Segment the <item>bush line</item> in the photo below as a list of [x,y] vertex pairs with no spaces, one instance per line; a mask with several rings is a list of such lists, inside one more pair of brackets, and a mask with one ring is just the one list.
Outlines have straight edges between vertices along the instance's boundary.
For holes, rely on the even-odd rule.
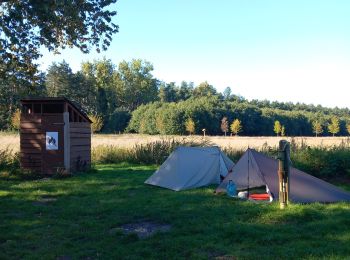
[[[122,148],[117,146],[105,145],[101,145],[97,146],[92,149],[92,164],[107,164],[127,162],[135,164],[158,165],[162,164],[170,154],[173,151],[179,146],[210,146],[212,145],[207,139],[198,137],[185,137],[182,139],[167,138],[144,144],[137,144],[130,148]],[[293,138],[291,141],[291,157],[292,165],[297,168],[317,177],[324,178],[341,177],[350,178],[350,142],[346,141],[337,146],[329,147],[320,146],[316,147],[310,147],[305,143],[296,143]],[[12,175],[25,175],[29,173],[20,172],[19,154],[8,148],[0,150],[0,171],[1,177],[8,177]],[[224,148],[223,151],[236,163],[245,151],[232,148]],[[266,144],[256,150],[272,157],[276,157],[278,152],[277,147],[271,147]]]

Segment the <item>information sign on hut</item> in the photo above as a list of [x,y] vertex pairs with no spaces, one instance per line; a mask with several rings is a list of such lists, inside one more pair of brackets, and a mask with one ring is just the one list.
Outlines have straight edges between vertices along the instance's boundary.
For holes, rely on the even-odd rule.
[[90,168],[91,160],[91,121],[85,113],[74,103],[65,98],[28,98],[20,100],[22,107],[20,129],[20,158],[21,168],[32,171],[39,172],[43,174],[53,174],[64,170],[68,172],[82,171]]

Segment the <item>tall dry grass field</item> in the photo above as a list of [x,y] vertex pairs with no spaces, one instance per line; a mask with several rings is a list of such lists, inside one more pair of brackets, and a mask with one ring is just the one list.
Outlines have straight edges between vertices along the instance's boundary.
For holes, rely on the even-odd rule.
[[12,150],[13,152],[17,152],[19,149],[19,134],[3,132],[0,132],[0,150]]
[[[235,150],[244,150],[249,147],[258,149],[262,147],[268,147],[266,146],[274,147],[278,146],[278,143],[283,137],[246,137],[226,136],[228,137],[220,136],[168,136],[170,135],[165,136],[157,135],[153,136],[149,135],[131,134],[111,135],[113,134],[94,134],[92,138],[92,147],[100,146],[101,145],[116,146],[122,148],[131,148],[136,144],[144,144],[162,140],[170,139],[181,140],[186,139],[201,140],[204,138],[212,144],[223,148],[227,148]],[[350,144],[350,137],[294,137],[294,142],[312,147],[325,147],[338,146],[342,144]],[[7,149],[13,150],[15,152],[19,150],[19,134],[1,132],[0,135],[0,150]],[[288,141],[292,141],[292,137],[285,137],[282,139],[287,139]]]
[[294,140],[298,144],[302,144],[314,147],[325,147],[338,146],[342,144],[350,144],[350,137],[293,137],[252,137],[212,136],[172,136],[166,135],[168,136],[154,135],[156,136],[133,134],[109,135],[101,135],[94,135],[92,139],[92,146],[105,145],[110,145],[128,148],[132,147],[136,144],[143,144],[165,139],[173,139],[177,140],[188,139],[193,139],[198,140],[205,139],[214,145],[224,148],[231,148],[235,150],[244,150],[248,148],[260,148],[265,146],[276,147],[281,139],[286,139],[290,141]]

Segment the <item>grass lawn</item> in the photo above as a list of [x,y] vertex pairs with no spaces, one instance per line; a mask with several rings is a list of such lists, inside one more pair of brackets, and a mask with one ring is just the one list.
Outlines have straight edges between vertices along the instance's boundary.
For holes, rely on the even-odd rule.
[[[60,180],[55,179],[31,181],[0,181],[0,259],[138,259],[143,258],[166,259],[180,258],[195,259],[204,259],[227,256],[242,259],[281,258],[342,259],[350,257],[350,203],[294,205],[283,211],[279,210],[277,203],[267,204],[260,204],[232,199],[224,195],[218,196],[213,194],[214,187],[204,188],[180,192],[176,192],[143,184],[144,180],[155,171],[155,166],[136,166],[125,164],[116,165],[98,165],[98,171]],[[167,229],[145,238],[140,238],[134,233],[124,234],[127,224],[150,223],[166,225]]]

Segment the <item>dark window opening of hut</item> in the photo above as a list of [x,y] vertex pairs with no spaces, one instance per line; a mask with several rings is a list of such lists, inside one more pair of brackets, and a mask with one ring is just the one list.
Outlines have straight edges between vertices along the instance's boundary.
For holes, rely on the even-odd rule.
[[64,112],[64,108],[63,104],[43,104],[42,107],[42,113],[53,113],[57,114],[62,113]]
[[34,112],[34,114],[41,114],[42,113],[42,109],[41,104],[34,104],[33,110]]
[[32,104],[26,104],[22,106],[22,113],[25,114],[32,114],[33,109],[32,108]]

